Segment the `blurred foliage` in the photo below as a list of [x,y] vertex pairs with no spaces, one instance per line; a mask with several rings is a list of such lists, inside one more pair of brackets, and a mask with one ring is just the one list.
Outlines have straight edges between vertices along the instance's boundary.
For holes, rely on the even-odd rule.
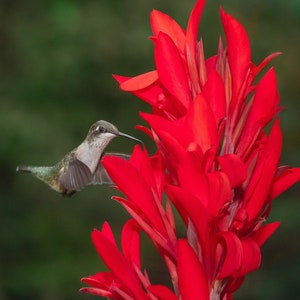
[[[94,227],[100,227],[105,220],[109,221],[118,236],[121,224],[129,217],[118,204],[109,199],[116,192],[103,186],[90,187],[70,198],[63,198],[32,177],[14,172],[17,164],[51,164],[56,162],[68,151],[81,142],[91,124],[98,119],[105,119],[114,123],[123,131],[145,140],[150,153],[154,150],[152,143],[142,133],[135,130],[134,125],[143,123],[137,111],[148,111],[148,107],[131,95],[121,92],[110,74],[132,75],[153,69],[153,46],[147,38],[151,34],[149,24],[149,13],[153,7],[163,11],[174,17],[184,28],[195,0],[113,0],[47,0],[41,1],[1,0],[0,5],[0,97],[1,101],[0,120],[1,135],[0,152],[0,296],[1,300],[36,299],[49,300],[92,299],[92,296],[79,294],[77,290],[81,287],[80,278],[105,269],[90,240],[90,233]],[[300,165],[299,152],[300,133],[299,117],[300,111],[299,86],[300,70],[298,65],[300,49],[300,2],[296,0],[282,1],[278,0],[226,1],[210,0],[207,4],[201,24],[201,34],[204,39],[206,56],[214,55],[221,30],[218,8],[220,4],[242,22],[248,33],[252,44],[253,60],[256,64],[273,51],[282,51],[283,55],[273,62],[276,68],[283,107],[288,107],[281,113],[284,137],[283,164]],[[263,248],[263,262],[261,268],[248,277],[234,299],[299,299],[300,290],[299,233],[300,189],[298,185],[274,202],[271,220],[281,220],[282,226]],[[145,251],[144,266],[149,270],[152,282],[166,281],[156,262],[155,252],[150,246],[142,246]],[[113,142],[110,148],[116,151],[132,152],[133,143],[120,139]]]

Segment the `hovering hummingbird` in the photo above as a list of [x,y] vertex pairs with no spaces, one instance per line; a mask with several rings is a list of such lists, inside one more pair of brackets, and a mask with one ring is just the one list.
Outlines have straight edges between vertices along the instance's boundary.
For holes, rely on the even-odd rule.
[[[88,185],[105,184],[111,184],[113,183],[100,161],[108,144],[117,136],[124,137],[134,140],[142,144],[140,140],[119,131],[116,126],[106,121],[100,120],[93,124],[90,128],[86,138],[79,146],[70,152],[60,161],[53,166],[18,166],[16,170],[31,173],[39,179],[48,184],[51,188],[64,195],[70,196]],[[107,153],[107,154],[124,158],[129,159],[130,155],[115,153]]]

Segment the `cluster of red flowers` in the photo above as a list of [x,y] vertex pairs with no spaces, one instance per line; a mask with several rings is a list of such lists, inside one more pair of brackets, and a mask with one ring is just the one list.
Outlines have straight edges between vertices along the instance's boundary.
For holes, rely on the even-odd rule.
[[[167,300],[184,299],[231,299],[233,293],[242,283],[245,275],[259,267],[261,260],[261,246],[279,226],[279,222],[264,224],[269,214],[273,199],[283,192],[300,179],[300,168],[279,167],[282,139],[278,115],[280,109],[275,72],[273,68],[268,69],[257,84],[253,82],[255,78],[277,53],[270,55],[257,66],[251,62],[250,44],[246,32],[240,23],[221,9],[221,19],[226,38],[226,49],[220,40],[217,54],[205,59],[202,40],[197,41],[198,28],[205,0],[199,0],[192,11],[185,31],[174,20],[164,13],[152,10],[151,17],[156,70],[132,78],[115,76],[122,90],[129,91],[152,106],[152,114],[141,113],[141,117],[149,124],[150,129],[142,129],[156,142],[157,152],[150,157],[146,150],[136,146],[129,161],[116,157],[105,157],[102,162],[118,188],[126,197],[113,197],[121,203],[132,217],[123,227],[121,244],[122,250],[118,248],[108,223],[103,224],[102,230],[94,230],[92,238],[98,253],[110,271],[101,273],[81,279],[91,287],[84,287],[81,291],[114,299],[158,299]],[[168,269],[173,286],[172,290],[164,285],[152,285],[149,277],[140,262],[140,231],[145,232],[163,259]],[[175,207],[187,228],[185,237],[178,239],[173,213]]]

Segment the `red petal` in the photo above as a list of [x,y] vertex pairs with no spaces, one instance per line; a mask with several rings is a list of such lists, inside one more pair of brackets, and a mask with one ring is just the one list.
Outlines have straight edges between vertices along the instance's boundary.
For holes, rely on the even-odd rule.
[[[130,162],[118,157],[110,156],[105,156],[102,161],[103,164],[112,179],[123,193],[128,197],[128,201],[132,202],[139,208],[140,212],[143,212],[147,218],[159,232],[164,232],[165,229],[155,202],[153,198],[152,189],[141,175],[141,174]],[[137,155],[141,155],[141,152],[134,151],[132,156]]]
[[264,76],[257,85],[252,105],[243,130],[240,143],[237,150],[239,155],[244,156],[250,151],[252,146],[255,142],[261,130],[271,121],[274,116],[278,111],[279,97],[277,89],[276,75],[272,67]]
[[110,226],[109,226],[108,222],[105,221],[102,227],[102,230],[101,231],[103,235],[115,245],[117,245],[112,231]]
[[191,136],[190,142],[196,142],[201,148],[203,152],[205,152],[214,146],[217,146],[217,130],[216,121],[210,106],[206,98],[204,98],[202,94],[199,94],[194,100],[186,116],[185,123],[186,123],[185,134]]
[[296,183],[300,180],[300,168],[290,168],[276,176],[274,181],[273,182],[270,193],[270,198],[273,199],[277,197]]
[[182,157],[178,167],[178,177],[180,186],[190,193],[192,195],[197,198],[200,203],[205,207],[207,207],[210,200],[209,189],[209,184],[208,179],[202,168],[200,163],[196,157],[194,157],[193,153],[188,153],[183,157]]
[[207,242],[208,235],[209,215],[206,209],[202,204],[199,199],[196,198],[188,191],[175,186],[167,186],[165,190],[168,196],[187,225],[189,219],[193,224],[197,232],[199,241],[204,250]]
[[270,237],[279,226],[280,224],[280,222],[272,222],[274,223],[267,224],[263,226],[256,231],[254,236],[253,238],[260,247],[264,244],[266,240]]
[[231,72],[232,78],[232,97],[234,101],[231,105],[232,105],[233,109],[236,109],[236,102],[247,75],[249,69],[251,52],[250,51],[250,45],[247,34],[245,30],[241,24],[230,15],[225,13],[221,8],[221,18],[226,37],[228,53],[228,60]]
[[225,90],[223,81],[219,74],[214,70],[209,74],[209,75],[206,83],[203,88],[202,93],[204,97],[205,98],[206,98],[213,112],[213,114],[215,118],[216,124],[219,125],[221,121],[225,116],[226,112],[226,105]]
[[209,183],[209,203],[208,201],[210,214],[215,217],[219,214],[223,207],[225,203],[229,203],[231,200],[233,196],[232,189],[228,178],[226,174],[222,172],[211,172],[213,173],[208,173],[207,176]]
[[136,125],[135,128],[136,129],[141,131],[151,138],[152,139],[153,139],[153,135],[150,129],[144,126],[140,125]]
[[155,82],[157,79],[158,81],[158,75],[156,70],[154,70],[131,78],[125,81],[120,84],[120,88],[125,91],[135,91],[143,89],[149,86]]
[[179,53],[178,49],[171,38],[167,34],[160,32],[155,42],[155,50],[154,48],[155,61],[160,80],[163,86],[173,95],[175,103],[173,104],[177,107],[178,111],[184,113],[189,106],[191,101],[191,95],[188,82],[187,74],[186,74],[182,59]]
[[[152,106],[156,106],[159,98],[161,97],[162,93],[162,89],[156,84],[152,84],[152,85],[140,90],[131,91],[134,95],[140,98]],[[126,82],[131,80],[132,78],[133,77],[128,77],[117,75],[113,75],[114,79],[120,84],[125,84],[126,87]],[[151,77],[151,76],[152,75],[148,76]]]
[[147,122],[148,122],[150,126],[155,132],[159,137],[161,132],[168,132],[175,137],[178,141],[183,142],[184,138],[184,128],[182,128],[182,126],[180,122],[175,121],[171,121],[164,118],[163,117],[152,114],[144,113],[141,112],[140,114],[143,119]]
[[118,280],[133,293],[133,295],[139,299],[147,299],[147,298],[141,286],[141,284],[137,276],[132,269],[130,265],[123,255],[115,245],[109,241],[103,233],[95,229],[92,234],[92,239],[95,246],[100,256],[103,260],[107,266]]
[[266,57],[259,65],[254,68],[253,76],[255,77],[269,62],[278,56],[282,54],[281,52],[276,52],[274,53],[273,53]]
[[81,281],[86,283],[98,289],[100,289],[109,290],[112,284],[120,286],[120,284],[116,283],[116,281],[114,277],[111,272],[100,272],[91,276],[84,278],[81,279]]
[[161,31],[167,34],[174,42],[176,46],[177,46],[181,53],[184,53],[185,34],[184,30],[180,27],[176,21],[169,16],[159,11],[155,10],[153,10],[150,15],[150,22],[153,34],[157,37]]
[[130,79],[132,77],[124,76],[114,74],[112,75],[115,80],[120,84]]
[[227,298],[225,299],[232,300],[232,293],[238,289],[242,284],[244,280],[244,277],[231,277],[227,279],[225,288],[224,289],[222,292],[223,295],[226,295]]
[[154,296],[158,298],[158,300],[178,300],[178,298],[170,289],[165,286],[161,285],[152,285],[146,288],[154,295]]
[[130,219],[131,220],[127,221],[123,227],[122,232],[122,247],[124,255],[127,259],[127,260],[131,262],[140,269],[141,268],[140,263],[140,236],[138,230],[138,226],[134,220]]
[[209,292],[207,279],[202,266],[192,247],[188,243],[185,239],[180,239],[182,240],[178,240],[178,283],[180,294],[182,299],[187,300],[194,300],[195,298],[203,300],[209,300]]
[[240,157],[234,154],[228,154],[226,155],[217,157],[217,159],[221,167],[221,169],[228,177],[230,181],[232,187],[236,187],[240,185],[246,180],[247,176],[247,172],[246,167],[242,160],[241,161]]
[[238,272],[234,275],[234,277],[238,277],[246,275],[246,274],[259,268],[261,261],[261,254],[260,249],[257,243],[251,239],[247,238],[242,240],[243,253],[243,257],[241,267]]
[[202,13],[206,1],[204,0],[198,0],[195,5],[190,15],[187,28],[186,39],[186,47],[190,49],[190,52],[193,56],[195,60],[196,56],[195,57],[196,50],[196,46],[198,34],[198,30]]
[[246,203],[245,209],[247,210],[249,223],[250,222],[257,217],[258,217],[261,211],[266,204],[266,201],[269,201],[268,196],[270,189],[272,185],[279,160],[281,151],[282,140],[282,136],[280,126],[277,119],[273,126],[269,135],[267,143],[265,148],[259,157],[257,164],[253,172],[251,180],[246,190],[244,203]]
[[205,0],[198,0],[191,13],[189,19],[187,28],[186,39],[186,54],[189,71],[192,83],[195,88],[196,91],[199,92],[199,78],[197,69],[196,56],[196,47],[198,34],[198,30],[203,9],[205,4]]
[[220,261],[223,262],[219,273],[218,275],[218,279],[222,279],[232,275],[240,269],[242,263],[243,255],[243,248],[240,240],[234,233],[230,232],[222,232],[218,234],[219,245],[223,247],[218,250],[218,246],[216,250],[217,257],[220,257]]
[[134,149],[134,155],[131,156],[130,161],[131,165],[139,172],[141,177],[146,181],[147,185],[152,187],[151,188],[156,191],[156,181],[155,174],[157,173],[158,176],[162,174],[162,169],[160,164],[156,164],[157,170],[153,170],[150,160],[150,158],[146,149],[144,147],[143,151],[137,144]]
[[106,290],[104,290],[97,288],[86,287],[82,288],[78,291],[84,293],[88,293],[94,295],[110,298],[111,298],[115,295],[111,292]]

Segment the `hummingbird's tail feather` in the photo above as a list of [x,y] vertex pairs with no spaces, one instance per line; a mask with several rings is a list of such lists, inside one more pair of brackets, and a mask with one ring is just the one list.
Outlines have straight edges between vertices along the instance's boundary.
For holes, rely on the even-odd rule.
[[41,166],[17,166],[16,171],[26,172],[31,174],[39,179],[49,185],[54,189],[57,190],[57,187],[53,185],[52,180],[53,182],[53,168],[55,167]]
[[18,166],[16,169],[16,171],[18,171],[30,173],[32,174],[41,180],[47,183],[51,178],[51,172],[53,168],[53,167],[34,166]]
[[26,172],[31,173],[32,172],[32,168],[29,166],[17,166],[16,170],[17,172],[21,171],[22,172]]

